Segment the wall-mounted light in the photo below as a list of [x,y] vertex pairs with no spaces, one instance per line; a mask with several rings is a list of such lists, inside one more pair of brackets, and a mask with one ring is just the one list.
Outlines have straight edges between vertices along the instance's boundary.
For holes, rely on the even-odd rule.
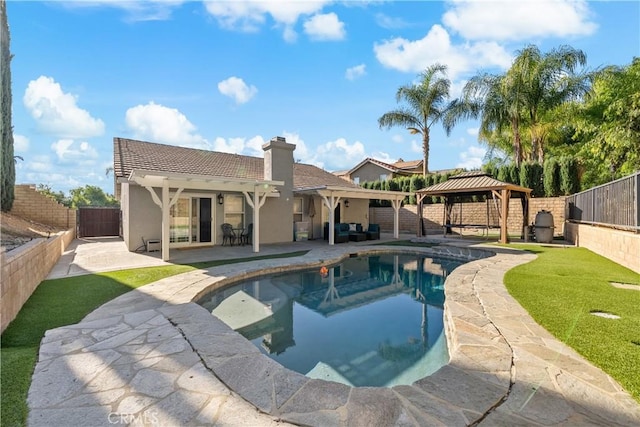
[[344,203],[345,207],[348,208],[349,206],[349,200],[345,200]]
[[218,194],[217,198],[218,204],[222,205],[224,201],[224,198],[222,194],[220,194],[222,193]]

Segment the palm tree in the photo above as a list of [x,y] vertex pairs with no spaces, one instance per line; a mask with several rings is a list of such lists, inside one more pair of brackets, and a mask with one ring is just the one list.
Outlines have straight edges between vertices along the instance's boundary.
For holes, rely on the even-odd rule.
[[523,83],[524,97],[525,117],[530,131],[531,145],[530,159],[542,163],[544,159],[544,146],[547,135],[550,130],[545,115],[567,102],[581,98],[589,89],[590,74],[585,72],[576,73],[577,67],[586,65],[586,56],[583,51],[567,46],[561,46],[546,53],[542,54],[537,46],[530,45],[519,51],[507,75],[517,75],[519,80]]
[[422,134],[424,160],[423,165],[423,176],[429,173],[428,164],[430,145],[430,129],[433,124],[444,119],[451,104],[448,101],[451,81],[446,77],[447,66],[436,63],[420,74],[420,84],[401,86],[396,93],[396,102],[404,101],[406,106],[383,114],[378,120],[379,127],[388,129],[394,126],[405,126],[411,134]]

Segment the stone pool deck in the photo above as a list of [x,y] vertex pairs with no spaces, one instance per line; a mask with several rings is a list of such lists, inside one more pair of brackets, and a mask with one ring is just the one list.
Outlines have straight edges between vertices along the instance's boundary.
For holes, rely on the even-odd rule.
[[[354,388],[332,382],[309,378],[285,369],[262,354],[255,347],[192,301],[213,288],[266,271],[273,272],[329,264],[353,253],[399,249],[391,246],[338,245],[315,247],[302,257],[262,260],[195,271],[161,280],[123,295],[98,308],[78,324],[49,330],[43,340],[28,399],[30,426],[186,425],[269,426],[296,424],[319,426],[466,425],[575,425],[640,426],[640,406],[615,381],[538,326],[507,292],[502,281],[505,271],[532,260],[535,255],[499,248],[439,246],[431,249],[413,248],[408,251],[475,258],[450,274],[446,281],[445,324],[451,357],[450,363],[435,373],[411,385],[388,388]],[[497,251],[496,255],[487,257],[486,250]]]

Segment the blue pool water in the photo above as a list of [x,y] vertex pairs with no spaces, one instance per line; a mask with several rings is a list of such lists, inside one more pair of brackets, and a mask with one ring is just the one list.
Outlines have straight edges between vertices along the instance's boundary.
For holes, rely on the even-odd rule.
[[206,296],[199,303],[254,343],[263,353],[288,368],[311,377],[335,381],[354,386],[391,386],[411,383],[432,373],[448,362],[448,354],[443,327],[444,281],[449,272],[463,262],[453,260],[428,258],[418,255],[388,253],[347,259],[336,265],[326,266],[326,272],[318,269],[264,276],[234,285]]

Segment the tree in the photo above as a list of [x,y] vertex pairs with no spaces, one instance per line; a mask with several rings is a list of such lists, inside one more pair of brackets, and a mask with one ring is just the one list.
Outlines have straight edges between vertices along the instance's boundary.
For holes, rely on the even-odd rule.
[[[423,176],[428,175],[428,163],[430,147],[430,129],[433,124],[439,121],[443,121],[451,104],[449,100],[450,82],[446,75],[447,67],[437,63],[427,68],[420,76],[421,80],[418,85],[406,85],[399,88],[396,93],[396,102],[404,102],[406,106],[383,114],[378,120],[379,127],[388,129],[395,126],[405,126],[411,134],[422,134],[424,160],[423,165]],[[450,129],[445,126],[445,130],[449,135]]]
[[586,172],[586,184],[589,186],[601,184],[610,180],[622,177],[640,169],[640,58],[634,58],[630,65],[623,67],[607,67],[596,74],[591,92],[587,96],[584,103],[578,106],[574,124],[576,131],[574,137],[583,143],[579,154]]
[[119,204],[117,200],[110,194],[105,194],[103,190],[99,187],[91,185],[86,185],[86,186],[73,189],[70,190],[71,207],[76,208],[82,206],[118,206]]
[[545,53],[541,52],[537,46],[530,45],[519,51],[513,64],[507,73],[507,77],[517,83],[517,87],[523,95],[522,101],[524,108],[522,122],[525,123],[530,135],[530,146],[529,160],[543,163],[545,140],[554,127],[551,122],[546,116],[556,108],[567,102],[580,98],[587,93],[590,74],[585,72],[576,72],[579,67],[584,67],[586,63],[586,56],[583,51],[564,45]]
[[511,154],[515,165],[519,167],[523,161],[528,159],[543,162],[545,142],[549,134],[558,124],[547,116],[565,103],[576,99],[586,92],[590,75],[586,73],[576,73],[577,67],[586,63],[586,57],[583,52],[564,45],[543,55],[536,46],[528,46],[518,52],[512,65],[506,73],[502,74],[481,73],[471,78],[464,87],[461,98],[455,101],[446,120],[447,126],[453,126],[457,121],[465,119],[480,119],[479,140],[486,142],[489,146]]
[[2,140],[1,151],[0,173],[1,177],[0,192],[0,207],[2,211],[6,212],[10,211],[13,205],[14,197],[15,175],[15,165],[13,131],[12,120],[12,106],[11,75],[10,64],[12,57],[10,53],[10,36],[9,32],[5,0],[0,0],[0,62],[2,65],[0,72],[0,132]]
[[46,184],[38,184],[37,191],[46,196],[53,199],[57,202],[65,206],[70,207],[71,205],[71,200],[65,196],[65,194],[61,191],[56,192],[52,189],[50,185]]

